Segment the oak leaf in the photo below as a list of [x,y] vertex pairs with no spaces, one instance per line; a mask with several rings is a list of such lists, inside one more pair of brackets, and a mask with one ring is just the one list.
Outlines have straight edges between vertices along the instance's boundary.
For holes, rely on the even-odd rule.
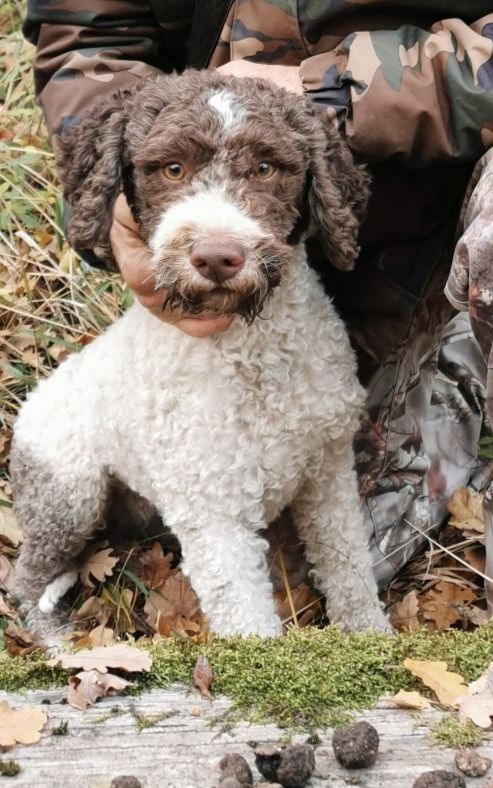
[[122,670],[128,672],[149,671],[153,662],[149,654],[137,648],[122,643],[112,646],[103,646],[88,650],[83,650],[73,654],[62,653],[48,661],[47,665],[54,666],[59,665],[64,668],[81,668],[88,671],[93,669],[105,674],[108,668]]
[[420,608],[423,618],[433,622],[433,629],[440,631],[444,630],[463,618],[460,607],[478,599],[476,595],[471,588],[462,586],[442,580],[426,592],[420,596]]
[[141,575],[141,579],[147,587],[152,590],[160,588],[172,572],[171,566],[174,557],[171,552],[164,555],[162,547],[159,542],[154,542],[151,549],[139,556],[139,561],[143,568]]
[[39,707],[24,706],[17,710],[12,709],[6,701],[0,701],[0,747],[9,747],[13,746],[17,743],[30,744],[38,742],[41,737],[41,731],[47,721],[47,716]]
[[390,621],[393,627],[400,631],[404,630],[415,631],[419,629],[421,625],[418,619],[419,603],[416,591],[413,589],[406,594],[403,599],[393,605],[390,611]]
[[9,592],[13,591],[14,579],[14,571],[13,566],[11,562],[6,555],[0,554],[0,587]]
[[9,655],[14,656],[24,656],[33,652],[41,648],[39,642],[26,630],[20,628],[11,620],[4,632],[4,637],[6,649]]
[[463,487],[455,491],[449,500],[447,506],[451,516],[448,524],[462,530],[469,530],[484,534],[483,505],[483,495],[467,487]]
[[19,618],[19,613],[9,604],[0,592],[0,616],[6,617],[8,618],[15,619]]
[[90,631],[85,633],[81,638],[76,641],[75,646],[76,650],[99,647],[100,646],[113,646],[116,642],[114,632],[112,629],[103,625],[98,625]]
[[91,579],[91,576],[102,583],[105,579],[113,574],[113,570],[118,560],[117,556],[111,555],[113,551],[111,547],[104,547],[102,550],[100,545],[94,548],[86,557],[84,562],[79,570],[79,575],[82,582],[88,588],[94,589],[95,586]]
[[94,704],[99,698],[105,697],[110,692],[119,692],[131,683],[113,674],[92,669],[93,670],[82,671],[74,675],[69,677],[69,686],[67,698],[69,704],[79,709],[84,710],[90,705]]
[[480,678],[469,685],[467,693],[458,699],[459,715],[459,721],[464,722],[469,718],[476,726],[486,729],[490,728],[492,724],[493,714],[493,661],[487,670]]
[[440,661],[421,661],[405,659],[403,665],[407,669],[415,676],[419,678],[425,685],[433,690],[437,697],[439,702],[445,707],[456,708],[457,704],[457,699],[467,691],[467,685],[461,675],[447,671],[447,663]]
[[13,512],[13,509],[2,506],[0,506],[0,542],[2,542],[13,547],[17,547],[22,540],[22,533],[18,525],[17,520]]
[[388,699],[399,708],[418,710],[427,709],[431,708],[431,704],[429,700],[415,691],[409,691],[401,690],[390,698]]
[[158,591],[151,591],[145,602],[144,610],[147,623],[158,633],[164,636],[169,636],[175,629],[195,636],[200,631],[201,612],[198,599],[187,578],[180,571],[176,571],[171,576],[167,578]]

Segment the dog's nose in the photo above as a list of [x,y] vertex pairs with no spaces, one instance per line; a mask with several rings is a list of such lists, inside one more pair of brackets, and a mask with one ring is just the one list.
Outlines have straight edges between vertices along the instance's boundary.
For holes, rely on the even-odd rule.
[[195,246],[192,251],[191,258],[191,263],[203,277],[219,284],[235,276],[243,266],[245,262],[245,258],[244,251],[239,244],[232,242],[223,243],[203,242]]

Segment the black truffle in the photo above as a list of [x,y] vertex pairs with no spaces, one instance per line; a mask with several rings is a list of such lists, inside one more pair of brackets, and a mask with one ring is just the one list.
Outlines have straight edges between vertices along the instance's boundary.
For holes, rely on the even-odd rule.
[[109,788],[142,788],[142,783],[138,779],[133,776],[118,776],[118,777],[113,778]]
[[268,781],[280,783],[285,788],[302,788],[308,783],[315,766],[315,758],[313,748],[307,744],[293,745],[281,748],[276,747],[260,748],[255,751],[257,768]]
[[375,763],[378,751],[379,743],[379,737],[375,728],[370,724],[363,721],[350,726],[336,729],[333,734],[332,745],[335,756],[338,762],[347,769],[352,769],[370,767]]

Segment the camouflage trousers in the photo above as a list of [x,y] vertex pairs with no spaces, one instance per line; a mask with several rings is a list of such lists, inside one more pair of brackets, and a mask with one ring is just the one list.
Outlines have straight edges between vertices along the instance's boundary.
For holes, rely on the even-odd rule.
[[423,534],[433,532],[443,522],[447,512],[446,502],[455,490],[468,483],[477,489],[485,489],[491,469],[477,457],[478,443],[485,426],[485,401],[486,365],[471,329],[468,315],[461,313],[449,321],[438,334],[428,330],[423,309],[413,321],[403,347],[397,348],[368,384],[368,416],[362,426],[356,445],[357,463],[363,496],[363,512],[370,535],[375,572],[380,588],[385,585],[426,540]]

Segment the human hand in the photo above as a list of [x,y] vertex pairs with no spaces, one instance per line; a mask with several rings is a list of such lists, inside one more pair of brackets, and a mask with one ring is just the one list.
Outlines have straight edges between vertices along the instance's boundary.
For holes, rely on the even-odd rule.
[[284,88],[289,91],[299,94],[303,94],[303,89],[299,69],[297,66],[287,66],[259,63],[255,63],[244,60],[238,60],[227,63],[217,68],[218,73],[238,77],[257,78],[269,80],[278,86]]
[[134,220],[124,195],[120,194],[115,203],[113,211],[113,220],[110,232],[110,240],[113,253],[123,279],[141,304],[159,319],[174,326],[188,335],[199,337],[208,337],[226,330],[234,320],[234,315],[188,315],[177,310],[163,309],[167,293],[163,289],[155,290],[156,282],[151,262],[151,253],[141,237],[138,226]]

